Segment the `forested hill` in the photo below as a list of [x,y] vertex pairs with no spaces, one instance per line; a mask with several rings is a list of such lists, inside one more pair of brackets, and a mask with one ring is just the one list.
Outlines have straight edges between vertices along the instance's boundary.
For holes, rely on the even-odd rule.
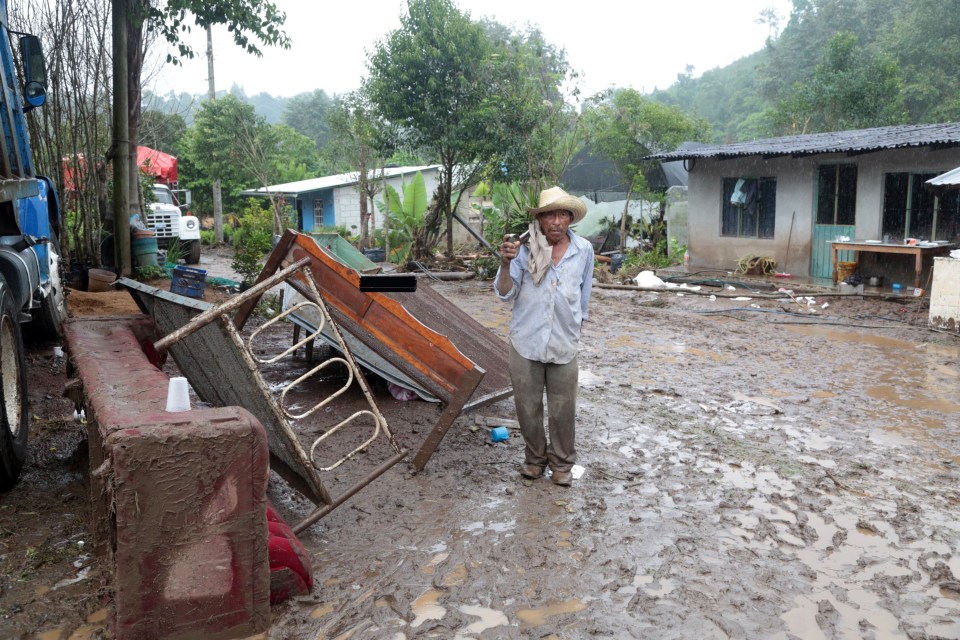
[[[185,93],[176,94],[171,92],[166,95],[158,95],[146,90],[144,97],[144,111],[157,111],[169,114],[176,114],[182,117],[187,124],[192,124],[194,116],[201,103],[206,99],[207,95],[192,95]],[[262,92],[254,96],[247,96],[243,88],[235,84],[227,91],[217,91],[217,97],[232,95],[247,103],[253,105],[257,113],[263,117],[268,124],[275,124],[281,122],[284,111],[291,98],[285,97],[275,97],[267,93]]]
[[[724,67],[709,70],[697,78],[682,74],[670,88],[653,92],[649,97],[705,119],[712,125],[715,142],[734,142],[765,137],[911,123],[960,122],[960,2],[950,0],[793,0],[793,9],[780,35],[761,50]],[[268,123],[285,122],[318,141],[324,137],[322,115],[333,99],[320,89],[287,99],[263,93],[250,97],[235,85],[227,92],[252,105]],[[204,96],[175,95],[157,96],[146,94],[144,109],[179,114],[189,125]],[[716,37],[737,37],[733,33]],[[677,46],[684,46],[678,34]]]
[[680,76],[673,86],[653,93],[651,97],[706,119],[712,124],[717,142],[741,141],[761,137],[899,124],[960,121],[960,5],[956,2],[928,0],[793,0],[793,9],[781,34],[762,50],[725,67],[707,71],[701,77]]

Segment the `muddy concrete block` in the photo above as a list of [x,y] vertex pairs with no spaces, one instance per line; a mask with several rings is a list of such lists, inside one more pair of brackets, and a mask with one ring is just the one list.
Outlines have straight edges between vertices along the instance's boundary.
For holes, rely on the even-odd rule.
[[178,413],[178,422],[153,424],[113,432],[106,441],[113,469],[116,544],[115,559],[115,638],[243,638],[269,629],[270,585],[265,491],[268,473],[268,451],[265,431],[259,422],[239,407]]
[[947,257],[935,257],[934,261],[933,274],[930,296],[929,320],[930,324],[941,329],[960,332],[960,260]]
[[269,629],[270,585],[265,493],[269,454],[263,425],[243,408],[229,407],[168,413],[164,410],[169,377],[152,364],[140,346],[153,330],[149,317],[134,317],[70,320],[65,328],[71,367],[82,387],[88,422],[93,537],[96,551],[112,560],[115,597],[114,637],[118,639],[199,638],[221,639],[251,636]]

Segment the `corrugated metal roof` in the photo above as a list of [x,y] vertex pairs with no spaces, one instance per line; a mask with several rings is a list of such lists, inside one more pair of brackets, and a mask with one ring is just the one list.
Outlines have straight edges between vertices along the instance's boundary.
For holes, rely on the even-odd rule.
[[771,138],[739,143],[706,146],[652,155],[645,159],[674,160],[704,158],[729,158],[751,156],[773,157],[786,155],[797,156],[830,153],[866,153],[887,149],[910,147],[960,147],[960,123],[945,124],[905,125]]
[[958,167],[926,181],[925,183],[934,187],[953,188],[960,186],[960,167]]
[[[355,184],[358,180],[358,172],[350,172],[281,184],[241,191],[240,195],[250,196],[265,195],[269,193],[278,193],[293,195],[330,188]],[[384,169],[384,177],[388,178],[408,174],[412,177],[417,171],[440,167],[440,165],[426,165],[422,166],[396,167]]]

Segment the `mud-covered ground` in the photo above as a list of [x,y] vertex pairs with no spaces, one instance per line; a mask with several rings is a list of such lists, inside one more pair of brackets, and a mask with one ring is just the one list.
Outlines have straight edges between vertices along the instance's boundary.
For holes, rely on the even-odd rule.
[[[810,300],[736,299],[597,288],[583,335],[578,422],[579,463],[585,471],[571,489],[520,478],[521,438],[494,444],[475,418],[513,419],[511,399],[458,418],[422,474],[401,463],[300,536],[312,555],[316,584],[313,594],[276,606],[269,638],[959,638],[960,622],[960,338],[927,329],[923,301],[829,297],[814,289]],[[109,586],[103,565],[86,553],[87,521],[83,426],[59,394],[65,379],[45,345],[30,352],[33,428],[30,465],[16,490],[0,497],[0,637],[108,638]],[[402,446],[416,450],[439,415],[434,404],[393,400],[382,383],[371,381],[377,400]],[[431,283],[497,335],[505,336],[510,309],[495,301],[486,282]],[[329,479],[334,494],[385,458],[387,448],[376,444]],[[290,522],[305,516],[311,506],[275,477],[269,497]],[[271,386],[294,378],[309,367],[301,351],[296,359],[263,370]],[[267,336],[267,344],[288,344],[292,331],[282,327]],[[363,403],[357,391],[333,412]],[[298,424],[308,446],[316,424]],[[336,385],[335,374],[316,384],[314,391]],[[303,391],[291,401],[306,402],[312,391]]]

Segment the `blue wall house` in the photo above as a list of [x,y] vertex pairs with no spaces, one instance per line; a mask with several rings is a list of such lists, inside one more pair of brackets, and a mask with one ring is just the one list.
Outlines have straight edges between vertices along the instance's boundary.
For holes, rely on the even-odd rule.
[[[244,190],[241,195],[256,197],[264,197],[270,194],[283,194],[295,213],[297,230],[304,232],[318,231],[322,228],[345,227],[354,235],[360,233],[360,194],[357,189],[358,172],[350,172],[260,188]],[[419,170],[423,174],[428,196],[435,192],[439,178],[440,165],[385,168],[383,180],[399,192],[404,182],[408,183]],[[383,228],[383,216],[373,202],[368,202],[368,211],[374,213],[374,228]],[[377,200],[383,199],[382,188]]]

